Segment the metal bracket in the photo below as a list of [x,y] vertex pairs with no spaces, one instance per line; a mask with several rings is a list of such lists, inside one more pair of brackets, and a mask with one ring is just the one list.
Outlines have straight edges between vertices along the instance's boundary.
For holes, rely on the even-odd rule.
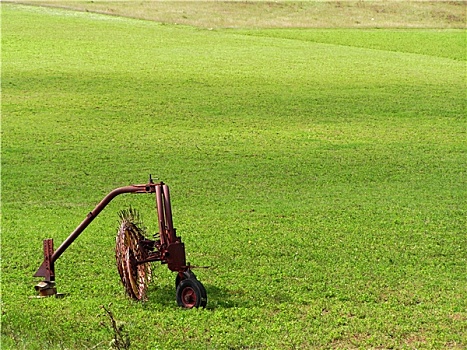
[[37,277],[43,277],[46,279],[43,281],[38,283],[35,287],[36,291],[39,293],[39,297],[57,296],[57,292],[55,284],[54,262],[52,258],[54,252],[53,243],[53,239],[46,239],[43,241],[44,259],[42,264],[39,269],[34,276]]
[[54,252],[53,243],[53,239],[45,239],[43,242],[44,260],[40,267],[35,274],[34,277],[44,277],[46,282],[52,282],[55,280],[54,265],[54,261],[52,258]]

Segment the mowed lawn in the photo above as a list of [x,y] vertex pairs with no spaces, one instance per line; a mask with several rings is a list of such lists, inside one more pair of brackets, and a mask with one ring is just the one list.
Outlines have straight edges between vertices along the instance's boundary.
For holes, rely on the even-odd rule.
[[[466,71],[465,30],[327,29],[213,30],[47,8],[2,4],[2,149],[1,318],[2,349],[109,349],[113,334],[101,304],[111,309],[131,343],[131,349],[327,349],[331,348],[460,349],[467,347],[466,222]],[[211,268],[194,270],[208,291],[207,309],[182,310],[175,302],[174,274],[156,263],[147,303],[133,302],[126,297],[115,266],[114,247],[119,211],[131,205],[140,211],[149,232],[158,230],[153,196],[129,195],[117,197],[59,259],[55,267],[58,291],[67,295],[62,299],[35,299],[34,286],[39,280],[32,277],[42,261],[42,239],[54,238],[56,248],[108,192],[117,187],[146,182],[150,175],[170,185],[175,227],[185,243],[190,264]]]

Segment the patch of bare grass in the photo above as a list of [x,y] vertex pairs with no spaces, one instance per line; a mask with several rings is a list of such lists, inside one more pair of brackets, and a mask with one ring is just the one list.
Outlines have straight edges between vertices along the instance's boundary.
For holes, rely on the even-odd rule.
[[66,8],[75,10],[92,12],[143,19],[164,23],[189,25],[204,28],[466,28],[466,1],[460,1],[300,1],[98,1],[34,0],[36,1],[13,1],[19,3]]

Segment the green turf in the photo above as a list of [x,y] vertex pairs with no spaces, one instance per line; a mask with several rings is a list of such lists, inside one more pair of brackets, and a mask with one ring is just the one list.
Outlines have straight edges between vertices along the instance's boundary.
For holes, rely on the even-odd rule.
[[[108,349],[112,334],[100,305],[110,304],[116,319],[125,323],[133,349],[432,348],[463,348],[467,346],[466,279],[466,201],[465,156],[466,73],[465,30],[207,30],[90,14],[3,4],[2,15],[2,349]],[[134,195],[117,197],[56,263],[58,291],[68,294],[64,299],[30,299],[36,280],[32,276],[42,261],[42,239],[52,237],[57,247],[101,199],[115,187],[146,182],[149,173],[171,186],[175,226],[185,242],[190,263],[211,268],[194,270],[208,291],[208,307],[204,310],[180,310],[175,303],[174,277],[165,266],[156,265],[147,303],[128,301],[119,280],[113,253],[119,211],[131,205],[141,211],[146,225],[156,231],[153,197]]]

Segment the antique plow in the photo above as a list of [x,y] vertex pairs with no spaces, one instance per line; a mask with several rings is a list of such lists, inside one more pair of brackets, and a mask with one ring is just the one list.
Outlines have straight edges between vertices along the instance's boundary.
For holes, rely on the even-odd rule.
[[44,261],[35,274],[34,277],[44,277],[44,280],[35,286],[40,296],[58,295],[55,285],[55,272],[54,265],[56,261],[63,253],[94,219],[117,195],[129,193],[155,194],[159,227],[159,232],[151,239],[147,239],[144,235],[144,230],[135,211],[131,209],[120,213],[121,223],[117,234],[115,251],[118,271],[127,295],[135,300],[145,300],[147,287],[151,276],[151,262],[159,261],[177,274],[175,282],[176,288],[176,299],[179,306],[187,308],[200,307],[205,307],[207,302],[207,295],[204,286],[197,279],[186,262],[185,248],[173,225],[169,188],[164,182],[154,183],[150,176],[149,182],[145,184],[122,187],[113,190],[91,211],[81,223],[58,248],[54,251],[52,238],[43,240],[44,256]]

